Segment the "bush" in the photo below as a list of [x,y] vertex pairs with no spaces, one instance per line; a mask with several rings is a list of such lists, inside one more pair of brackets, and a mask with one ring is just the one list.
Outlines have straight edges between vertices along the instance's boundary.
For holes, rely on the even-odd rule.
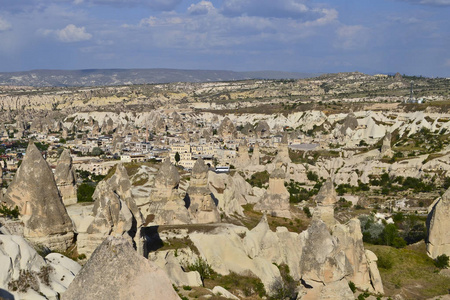
[[19,276],[17,280],[13,280],[8,283],[8,289],[14,292],[18,291],[24,293],[31,289],[35,291],[39,292],[39,283],[37,278],[35,272],[21,269],[20,272]]
[[289,267],[284,264],[279,266],[280,273],[282,277],[278,279],[272,284],[271,289],[273,292],[270,298],[274,300],[283,299],[297,299],[297,294],[296,290],[297,284],[290,274]]
[[406,246],[406,242],[401,236],[400,238],[399,232],[396,225],[392,224],[387,224],[383,232],[383,241],[385,245],[392,246],[396,248],[402,248]]
[[434,260],[434,263],[436,267],[441,269],[448,268],[449,266],[449,256],[445,255],[447,254],[443,254],[439,256]]
[[306,207],[306,205],[303,209],[304,212],[309,219],[310,217],[311,219],[312,215],[310,211],[309,207]]
[[95,187],[87,183],[82,183],[78,188],[77,192],[77,196],[78,202],[93,202],[93,200],[92,196],[95,190]]
[[267,171],[262,171],[264,172],[257,172],[252,175],[250,179],[247,179],[247,181],[250,185],[255,186],[261,188],[267,183],[268,183],[270,175]]
[[378,255],[378,259],[377,264],[378,267],[387,270],[391,269],[393,265],[393,260],[389,254],[385,253],[382,255]]
[[0,207],[0,214],[4,215],[5,217],[17,219],[19,216],[19,209],[16,205],[14,209],[10,209],[10,208],[3,204]]
[[352,291],[354,294],[356,291],[356,285],[351,281],[347,284],[349,284],[349,287]]
[[190,271],[195,271],[199,272],[203,285],[204,287],[204,280],[207,279],[211,278],[214,274],[215,273],[212,268],[203,258],[199,257],[198,257],[196,261],[192,264],[187,266]]
[[317,174],[311,171],[308,171],[307,174],[307,178],[308,180],[317,182],[319,178]]

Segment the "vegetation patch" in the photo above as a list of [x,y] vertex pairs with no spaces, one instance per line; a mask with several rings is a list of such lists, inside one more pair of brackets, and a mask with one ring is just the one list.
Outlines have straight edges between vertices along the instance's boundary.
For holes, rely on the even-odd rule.
[[438,274],[438,269],[435,265],[433,260],[427,256],[425,243],[422,242],[399,249],[387,246],[365,244],[365,248],[374,252],[378,258],[378,265],[385,291],[386,296],[392,296],[399,293],[406,299],[426,299],[440,295],[448,294],[450,285],[450,278]]

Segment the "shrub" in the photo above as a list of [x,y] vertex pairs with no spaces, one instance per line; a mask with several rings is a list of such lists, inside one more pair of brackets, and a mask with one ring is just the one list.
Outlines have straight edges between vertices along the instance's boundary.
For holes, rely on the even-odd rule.
[[204,280],[207,279],[211,278],[214,274],[214,272],[212,268],[203,258],[199,257],[198,257],[196,261],[192,264],[187,266],[190,271],[195,271],[199,272],[203,285],[204,287]]
[[252,175],[250,179],[247,179],[247,181],[250,185],[255,186],[261,188],[267,183],[268,183],[270,175],[267,171],[262,171],[264,172],[257,172]]
[[4,215],[6,217],[17,219],[19,216],[19,209],[16,205],[14,209],[10,209],[10,208],[3,204],[0,207],[0,214]]
[[50,266],[42,266],[39,273],[37,274],[39,278],[42,283],[48,286],[50,286],[50,275],[53,270],[54,269]]
[[356,286],[352,281],[348,281],[350,282],[348,283],[350,288],[354,294],[356,291]]
[[449,266],[449,256],[445,255],[447,254],[443,254],[438,256],[437,256],[435,260],[434,261],[435,266],[441,269],[448,268]]
[[319,178],[317,174],[311,171],[308,171],[307,174],[307,178],[308,180],[317,182]]
[[289,267],[284,264],[279,266],[278,266],[280,271],[281,277],[276,280],[273,284],[271,288],[273,292],[270,298],[274,300],[283,299],[297,299],[297,294],[296,290],[297,284],[290,274]]
[[189,286],[185,285],[183,286],[183,290],[191,290],[193,289]]
[[82,183],[78,188],[77,192],[77,196],[78,202],[91,202],[93,201],[92,196],[95,190],[95,187],[87,183]]
[[393,260],[389,254],[387,253],[383,253],[382,255],[378,255],[377,267],[382,268],[388,270],[392,268],[393,264]]
[[306,207],[306,205],[303,209],[304,213],[306,214],[309,219],[310,217],[311,219],[312,215],[310,211],[309,207]]
[[15,292],[15,291],[22,292],[22,293],[26,292],[30,289],[32,289],[38,292],[39,290],[39,283],[36,276],[35,272],[22,269],[17,280],[13,280],[8,283],[8,289]]

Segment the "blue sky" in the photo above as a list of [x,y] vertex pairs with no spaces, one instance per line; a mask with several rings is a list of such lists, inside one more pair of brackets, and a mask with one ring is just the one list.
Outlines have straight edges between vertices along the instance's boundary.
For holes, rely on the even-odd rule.
[[184,0],[0,0],[0,71],[18,71],[36,69],[140,68],[219,69],[240,71],[269,70],[308,72],[325,72],[358,71],[369,73],[380,72],[397,72],[414,75],[450,77],[450,0],[235,0],[190,1]]

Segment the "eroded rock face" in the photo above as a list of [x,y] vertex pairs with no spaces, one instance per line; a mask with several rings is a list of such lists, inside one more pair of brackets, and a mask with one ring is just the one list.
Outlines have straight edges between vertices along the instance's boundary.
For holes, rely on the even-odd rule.
[[220,216],[216,204],[213,199],[210,191],[208,187],[208,168],[200,157],[196,162],[192,170],[189,188],[187,190],[186,200],[189,204],[188,208],[193,222],[196,223],[211,223],[220,222]]
[[289,193],[284,185],[285,173],[281,168],[276,168],[270,176],[269,181],[269,186],[266,192],[260,200],[254,207],[255,210],[261,211],[274,216],[290,218],[291,216],[290,214]]
[[238,153],[237,151],[237,156],[234,163],[237,168],[242,169],[249,165],[251,161],[250,162],[250,158],[248,152],[247,142],[244,140],[242,140],[239,146]]
[[70,285],[62,297],[63,300],[82,299],[121,299],[126,300],[130,299],[141,300],[179,299],[171,284],[166,274],[153,263],[138,254],[127,240],[121,237],[108,237],[95,251],[92,256]]
[[95,200],[91,215],[89,218],[89,222],[84,232],[79,229],[77,243],[79,253],[84,253],[88,258],[99,244],[108,236],[122,236],[132,243],[138,229],[143,223],[142,216],[131,194],[131,184],[125,169],[122,164],[119,164],[114,175],[110,179],[101,181],[97,186],[92,198]]
[[230,138],[235,137],[237,133],[236,128],[236,127],[231,120],[227,117],[225,117],[222,121],[218,129],[218,135],[224,138]]
[[427,252],[430,257],[435,258],[440,255],[445,254],[450,256],[450,236],[449,232],[450,214],[450,189],[448,189],[441,198],[435,202],[432,206],[428,216],[427,223],[428,234],[427,243]]
[[394,153],[393,152],[391,148],[391,133],[389,132],[387,132],[383,140],[383,142],[380,153],[380,157],[385,157],[392,158]]
[[20,210],[21,218],[24,223],[24,236],[33,243],[44,245],[52,249],[66,249],[72,244],[74,235],[72,222],[63,203],[54,178],[53,173],[35,145],[31,142],[28,147],[22,163],[9,187],[5,195],[4,200],[10,206],[18,206]]
[[75,171],[72,166],[72,159],[70,154],[70,150],[65,149],[61,154],[56,167],[55,172],[55,180],[61,195],[64,204],[69,205],[77,203],[77,194],[76,175]]
[[275,163],[288,164],[292,162],[289,156],[288,136],[286,132],[283,135],[282,140],[278,147],[278,150],[277,155],[274,160]]
[[122,164],[118,164],[116,170],[116,171],[112,177],[108,180],[108,184],[110,185],[112,189],[126,204],[129,209],[133,215],[136,222],[136,227],[140,227],[143,222],[142,216],[135,202],[131,192],[131,188],[132,186],[129,177],[125,168]]
[[342,127],[340,129],[340,133],[345,136],[349,134],[349,132],[354,131],[358,126],[358,122],[354,113],[352,112],[348,114],[344,120]]
[[155,178],[155,184],[150,196],[150,202],[140,208],[142,212],[143,210],[144,218],[151,219],[153,223],[160,225],[188,224],[191,223],[189,213],[185,206],[185,204],[177,189],[180,181],[180,177],[177,168],[167,159],[162,164]]
[[337,195],[330,177],[322,186],[320,190],[315,199],[317,206],[313,212],[313,218],[322,220],[324,222],[330,227],[338,223],[334,217],[334,206],[337,201]]
[[256,143],[253,148],[253,152],[251,158],[251,164],[255,166],[258,166],[260,163],[260,156],[261,158],[260,148],[258,143]]
[[[57,299],[59,293],[63,293],[81,268],[75,261],[56,253],[51,253],[44,259],[21,237],[13,235],[6,235],[0,234],[0,298],[10,299],[11,294],[16,299]],[[46,277],[48,278],[48,283],[41,279]],[[9,295],[4,292],[8,291]]]

